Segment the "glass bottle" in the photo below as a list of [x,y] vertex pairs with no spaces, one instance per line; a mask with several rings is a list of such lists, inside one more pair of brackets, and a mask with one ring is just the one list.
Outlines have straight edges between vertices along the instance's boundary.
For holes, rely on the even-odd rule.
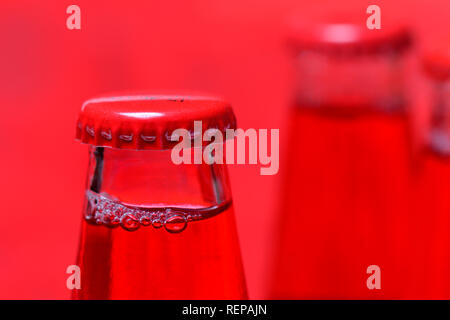
[[416,280],[415,295],[421,299],[450,299],[450,241],[450,48],[448,44],[430,46],[423,58],[424,69],[431,86],[431,97],[430,120],[424,146],[422,150],[419,169],[415,176],[416,180],[415,189],[416,193],[414,197],[416,213],[419,222],[416,226],[416,248],[414,265],[416,269]]
[[[325,17],[307,22],[303,19],[293,20],[289,40],[295,54],[295,97],[290,119],[289,150],[280,215],[281,231],[275,266],[273,295],[277,298],[338,299],[381,298],[385,297],[398,298],[409,288],[404,273],[410,252],[408,218],[408,204],[411,152],[408,111],[404,87],[404,59],[411,42],[411,36],[406,28],[385,23],[381,30],[369,30],[363,22],[341,16],[336,18]],[[381,272],[381,289],[374,279],[368,279],[378,266]]]
[[[246,299],[247,295],[234,216],[226,166],[218,163],[174,164],[172,152],[177,144],[172,134],[175,129],[187,129],[192,142],[200,140],[200,152],[206,147],[201,134],[210,128],[222,131],[235,127],[235,118],[232,109],[227,103],[213,98],[184,96],[142,95],[106,96],[89,100],[84,104],[78,121],[77,138],[88,145],[90,157],[78,263],[81,270],[81,288],[73,293],[74,299]],[[203,121],[199,131],[194,128],[194,121]],[[185,150],[195,151],[193,147]]]

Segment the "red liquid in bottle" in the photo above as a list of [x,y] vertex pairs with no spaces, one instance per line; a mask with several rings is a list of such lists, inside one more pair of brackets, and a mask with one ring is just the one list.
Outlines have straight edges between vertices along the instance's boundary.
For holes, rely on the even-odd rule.
[[217,209],[213,217],[189,223],[188,227],[180,233],[170,233],[165,230],[142,226],[136,231],[127,231],[121,227],[111,228],[89,224],[84,220],[79,258],[82,277],[82,289],[76,293],[76,297],[82,299],[246,299],[247,297],[241,262],[236,253],[240,251],[234,227],[233,207],[224,206]]
[[[298,104],[295,109],[289,152],[288,171],[282,215],[282,229],[279,260],[276,271],[275,296],[285,298],[331,299],[390,298],[400,298],[408,286],[409,279],[405,274],[409,255],[414,249],[408,241],[408,190],[410,154],[408,120],[403,112],[388,113],[375,111],[370,107],[352,108],[325,106],[307,107]],[[382,271],[382,290],[369,290],[365,281],[370,275],[365,272],[370,265],[378,265]]]
[[414,290],[416,298],[425,299],[450,299],[450,219],[450,157],[430,150],[424,154],[423,162],[417,177],[417,187],[414,201],[416,205],[416,248],[414,266],[417,281]]

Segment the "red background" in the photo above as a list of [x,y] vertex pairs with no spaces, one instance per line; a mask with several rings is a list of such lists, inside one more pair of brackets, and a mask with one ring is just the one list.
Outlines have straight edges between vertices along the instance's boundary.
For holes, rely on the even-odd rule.
[[[282,155],[288,146],[284,145],[288,103],[291,90],[291,72],[288,55],[283,44],[283,18],[295,9],[303,11],[312,7],[322,10],[332,10],[338,7],[359,7],[363,22],[367,5],[379,4],[383,14],[405,17],[411,21],[422,43],[445,33],[450,17],[450,4],[449,0],[355,1],[256,0],[100,1],[4,1],[0,5],[0,97],[2,112],[0,119],[0,140],[3,145],[0,161],[0,191],[2,208],[0,215],[0,298],[65,299],[70,293],[66,286],[66,267],[75,262],[78,239],[88,149],[74,140],[76,117],[82,102],[93,95],[109,91],[132,89],[191,89],[219,93],[232,102],[241,128],[280,128]],[[258,166],[233,165],[230,169],[240,239],[248,285],[251,298],[265,298],[270,280],[271,256],[276,232],[278,187],[284,173],[282,165],[277,176],[260,176]],[[66,7],[75,3],[81,7],[82,30],[66,29]],[[415,101],[423,99],[421,90],[415,90],[419,95],[414,97]]]

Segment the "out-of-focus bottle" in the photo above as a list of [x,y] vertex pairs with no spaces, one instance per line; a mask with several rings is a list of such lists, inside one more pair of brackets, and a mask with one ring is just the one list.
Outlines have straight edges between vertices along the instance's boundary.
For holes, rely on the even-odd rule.
[[408,289],[410,279],[405,272],[408,268],[408,257],[414,249],[407,240],[411,237],[408,222],[408,204],[410,169],[410,140],[408,107],[405,95],[404,61],[411,44],[411,36],[407,28],[384,23],[380,30],[369,30],[363,21],[342,18],[317,20],[309,23],[303,18],[292,23],[290,43],[295,52],[295,99],[290,118],[291,124],[287,164],[280,215],[281,231],[275,270],[273,295],[277,298],[348,299],[371,298],[402,298]]
[[416,283],[415,291],[418,298],[425,299],[450,299],[450,150],[450,42],[428,50],[423,59],[424,68],[430,81],[432,92],[431,114],[428,132],[418,168],[414,200],[417,219],[416,229],[416,236],[417,249],[414,256],[415,275]]
[[[195,131],[194,121],[202,121],[202,133],[211,127],[224,133],[226,128],[235,128],[235,117],[229,104],[214,98],[184,96],[156,96],[144,95],[107,96],[89,100],[83,105],[78,122],[77,138],[89,146],[90,158],[78,264],[81,269],[81,289],[74,291],[73,298],[78,299],[246,299],[247,294],[234,218],[230,189],[225,165],[214,163],[210,165],[203,161],[199,164],[174,164],[171,155],[173,148],[178,142],[174,141],[173,131],[177,129],[189,130],[192,142],[200,140],[200,151],[204,150],[205,143],[201,132]],[[191,161],[195,151],[192,147]]]

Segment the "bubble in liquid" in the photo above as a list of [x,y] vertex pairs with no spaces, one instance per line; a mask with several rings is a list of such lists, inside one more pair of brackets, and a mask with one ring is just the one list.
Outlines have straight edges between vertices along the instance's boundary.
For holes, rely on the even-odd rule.
[[125,214],[121,219],[121,224],[123,228],[129,231],[133,231],[137,230],[140,226],[139,220],[133,215],[131,214]]
[[107,213],[103,215],[102,220],[103,223],[108,226],[111,224],[114,219],[114,216],[111,214],[109,213]]
[[120,218],[119,220],[114,214],[110,212],[111,213],[105,213],[102,217],[102,221],[104,225],[110,228],[114,228],[119,226],[120,222]]
[[150,218],[151,217],[146,216],[142,216],[140,219],[140,223],[144,226],[148,226],[152,224],[152,222]]
[[115,218],[111,220],[109,225],[107,225],[108,227],[113,228],[118,227],[120,224],[120,219],[116,217]]
[[120,218],[121,217],[123,216],[124,212],[123,208],[117,207],[116,207],[114,211],[115,215]]
[[97,224],[106,226],[110,228],[116,227],[120,225],[127,231],[134,231],[140,228],[140,226],[147,226],[151,225],[156,229],[163,228],[170,233],[179,233],[186,229],[188,222],[204,218],[202,213],[176,211],[171,208],[166,208],[163,212],[156,209],[144,209],[137,207],[131,207],[122,205],[117,199],[109,199],[110,196],[105,194],[98,194],[88,189],[86,193],[87,201],[85,216],[86,221],[91,224]]
[[162,223],[159,219],[156,219],[152,221],[152,226],[155,228],[161,228],[163,224]]
[[171,216],[165,220],[164,225],[165,228],[168,232],[173,233],[178,233],[183,231],[187,226],[187,220],[185,216],[183,215],[174,215],[172,216]]

